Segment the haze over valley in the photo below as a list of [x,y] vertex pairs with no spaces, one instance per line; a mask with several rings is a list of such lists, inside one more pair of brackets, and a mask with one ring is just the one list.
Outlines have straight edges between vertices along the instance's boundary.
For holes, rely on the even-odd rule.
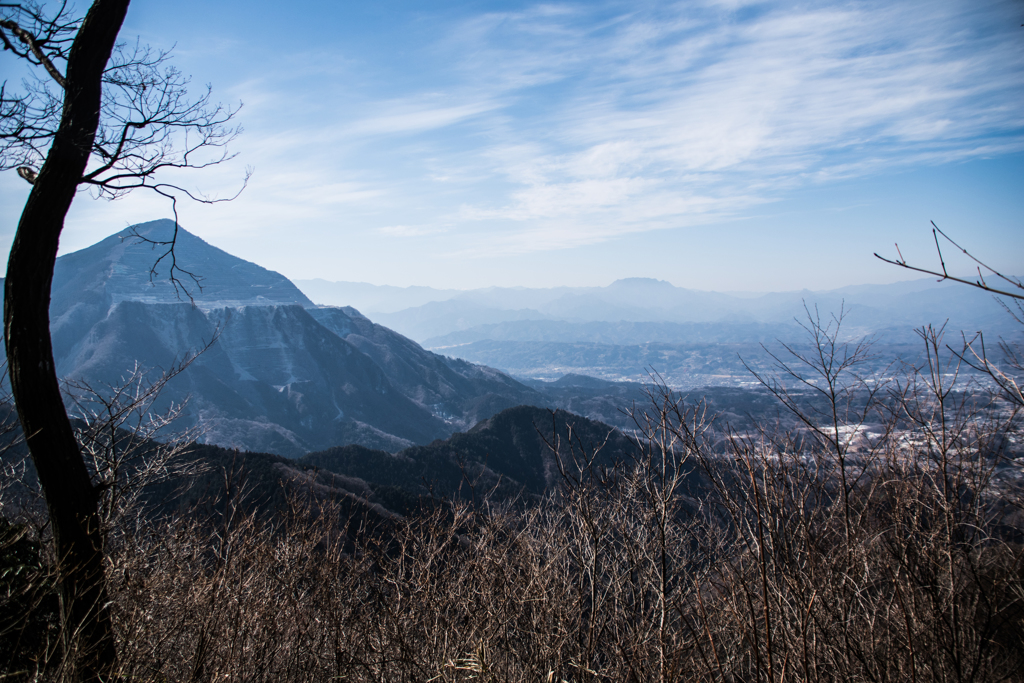
[[955,283],[926,278],[885,285],[863,285],[822,292],[724,293],[688,290],[646,277],[615,281],[606,287],[570,288],[491,288],[461,291],[416,287],[402,288],[317,280],[295,280],[297,286],[318,303],[337,305],[347,302],[377,321],[422,344],[426,349],[498,368],[520,378],[555,380],[565,374],[583,374],[614,381],[650,382],[652,371],[672,387],[690,389],[705,386],[749,386],[756,383],[744,363],[765,368],[765,347],[776,350],[779,342],[797,346],[806,341],[809,312],[827,323],[842,312],[841,340],[873,339],[881,367],[897,357],[916,362],[922,348],[917,330],[927,325],[944,327],[951,340],[983,330],[992,338],[1017,339],[1022,333],[996,297]]
[[184,404],[178,428],[198,428],[203,443],[293,456],[349,443],[394,452],[462,432],[504,410],[521,405],[568,410],[628,431],[635,427],[630,411],[648,400],[649,386],[660,384],[710,400],[719,409],[742,421],[764,389],[753,371],[769,377],[783,343],[797,350],[809,348],[807,312],[817,310],[823,324],[834,329],[833,312],[845,310],[839,341],[854,344],[870,338],[875,346],[860,372],[881,376],[893,369],[893,362],[921,363],[923,346],[913,326],[944,324],[951,340],[978,328],[1016,340],[1020,333],[998,303],[984,292],[922,280],[833,291],[743,295],[684,290],[662,281],[634,278],[599,288],[440,290],[298,281],[306,292],[281,275],[228,254],[178,226],[172,281],[167,246],[175,224],[165,219],[137,225],[57,260],[50,311],[57,372],[71,382],[68,396],[113,391],[138,367],[150,382],[200,351],[193,363],[163,389],[155,409]]

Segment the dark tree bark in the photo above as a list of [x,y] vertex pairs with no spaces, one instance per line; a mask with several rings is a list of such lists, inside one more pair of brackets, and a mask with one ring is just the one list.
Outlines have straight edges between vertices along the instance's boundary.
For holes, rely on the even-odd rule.
[[21,424],[47,501],[59,565],[64,642],[72,659],[76,678],[85,681],[106,680],[117,662],[103,566],[103,541],[98,514],[98,493],[91,483],[62,400],[52,353],[48,314],[53,271],[64,220],[91,155],[100,116],[103,75],[128,8],[129,0],[95,0],[77,33],[69,55],[64,86],[64,104],[59,127],[23,210],[9,259],[4,297],[5,340],[12,388]]

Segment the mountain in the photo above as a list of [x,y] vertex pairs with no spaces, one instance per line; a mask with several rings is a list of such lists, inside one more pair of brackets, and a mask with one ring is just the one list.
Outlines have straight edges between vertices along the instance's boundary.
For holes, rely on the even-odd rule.
[[372,488],[392,486],[420,496],[436,496],[443,499],[459,495],[466,497],[491,491],[500,499],[509,500],[521,495],[539,496],[558,484],[561,477],[555,457],[548,443],[555,445],[559,436],[562,440],[561,456],[567,464],[571,454],[565,445],[570,426],[574,445],[590,454],[600,449],[599,465],[607,465],[629,458],[637,452],[636,444],[620,432],[605,424],[560,410],[553,411],[529,406],[518,406],[501,412],[479,423],[471,429],[424,446],[414,446],[392,455],[354,446],[339,447],[305,455],[296,462],[301,466],[312,467],[355,478]]
[[[941,325],[948,321],[948,330],[973,332],[982,329],[993,335],[1013,335],[1020,329],[992,296],[982,291],[951,282],[936,282],[932,278],[892,284],[854,286],[828,291],[801,291],[743,295],[678,288],[668,282],[646,278],[627,278],[602,287],[532,289],[526,288],[491,288],[458,292],[435,290],[436,299],[423,303],[424,292],[404,298],[409,307],[394,311],[400,300],[394,291],[386,313],[379,315],[371,308],[366,311],[399,332],[433,348],[475,341],[547,341],[605,343],[621,333],[613,328],[624,323],[664,324],[649,341],[688,343],[698,327],[703,338],[729,337],[737,343],[753,343],[766,326],[794,326],[794,319],[806,320],[806,308],[817,309],[825,319],[844,310],[846,335],[852,339],[878,333],[892,343],[914,341],[913,329],[926,324]],[[365,301],[372,300],[372,291],[364,284],[359,295]],[[753,334],[740,339],[738,325],[746,325]],[[552,325],[564,324],[554,337]],[[624,343],[644,343],[634,339]]]
[[[156,515],[217,513],[224,506],[225,477],[243,483],[246,492],[239,502],[250,511],[268,514],[287,509],[289,495],[301,492],[343,504],[344,517],[357,525],[360,517],[377,524],[425,506],[443,505],[460,498],[469,501],[487,496],[491,502],[533,502],[562,482],[556,458],[548,444],[559,444],[563,465],[572,467],[572,452],[567,446],[570,428],[577,456],[600,450],[595,466],[609,466],[619,462],[630,462],[639,452],[635,442],[610,426],[566,412],[520,406],[500,412],[469,430],[423,446],[415,446],[393,453],[357,445],[338,446],[292,459],[251,451],[243,454],[216,446],[198,445],[187,456],[194,462],[185,480],[173,479],[150,486],[145,493],[147,508]],[[28,463],[29,481],[35,475]]]
[[336,306],[351,306],[376,313],[389,313],[437,301],[444,301],[460,294],[462,290],[442,290],[429,287],[414,286],[410,287],[378,286],[366,283],[344,282],[332,282],[317,278],[309,280],[294,280],[295,284],[312,299],[321,304]]
[[344,339],[375,362],[385,373],[392,384],[401,392],[457,428],[467,428],[505,408],[543,400],[537,393],[506,375],[492,368],[426,351],[420,345],[382,325],[374,323],[352,307],[309,309],[310,315],[326,328]]
[[[874,338],[876,357],[917,363],[922,349],[917,331],[926,324],[945,329],[947,341],[985,331],[986,337],[1016,342],[1022,338],[1022,328],[992,295],[971,287],[929,278],[886,285],[862,285],[821,292],[727,293],[690,290],[651,278],[626,278],[604,287],[490,288],[458,292],[434,290],[435,300],[421,303],[432,292],[417,290],[415,298],[401,289],[389,290],[389,312],[373,315],[393,329],[412,338],[430,350],[497,368],[521,379],[555,379],[566,373],[592,375],[606,380],[648,382],[652,371],[677,389],[750,385],[749,365],[765,370],[771,364],[763,345],[779,350],[778,342],[796,346],[807,342],[808,315],[817,315],[826,327],[842,312],[841,342]],[[534,385],[552,401],[560,394],[547,385]],[[373,296],[373,287],[363,284],[357,294],[368,302]],[[607,418],[609,412],[603,410],[586,414]],[[395,311],[403,297],[410,307]]]
[[52,297],[60,308],[82,300],[82,292],[109,299],[111,304],[126,300],[150,303],[173,303],[188,302],[190,293],[197,305],[205,308],[253,305],[288,305],[313,306],[313,302],[285,277],[212,246],[178,226],[173,259],[181,270],[175,272],[182,285],[176,288],[169,278],[171,262],[167,243],[175,234],[174,221],[157,220],[128,228],[91,246],[60,258],[55,267]]
[[426,352],[414,342],[373,323],[353,309],[318,308],[285,277],[217,249],[178,226],[174,256],[179,286],[169,280],[171,257],[162,257],[175,230],[173,221],[161,220],[134,226],[85,249],[59,258],[55,267],[50,311],[54,353],[59,375],[103,391],[120,384],[137,362],[154,378],[197,350],[207,349],[163,390],[157,408],[187,401],[183,426],[198,426],[206,443],[291,456],[347,442],[393,451],[445,437],[514,404],[543,402],[539,393],[496,371]]

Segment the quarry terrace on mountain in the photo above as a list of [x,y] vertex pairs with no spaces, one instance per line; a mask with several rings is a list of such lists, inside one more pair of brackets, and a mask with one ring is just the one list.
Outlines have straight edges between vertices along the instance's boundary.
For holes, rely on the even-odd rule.
[[180,427],[198,426],[206,443],[293,456],[339,444],[353,443],[393,451],[447,436],[511,406],[542,401],[536,392],[496,370],[422,350],[417,343],[372,322],[350,307],[318,307],[283,276],[227,254],[178,226],[175,251],[177,283],[169,279],[170,258],[157,262],[175,231],[174,221],[160,220],[128,228],[86,249],[59,258],[55,267],[50,310],[54,356],[60,375],[99,386],[118,386],[138,361],[153,380],[190,355],[205,349],[194,362],[165,388],[159,407],[185,402],[187,411]]
[[[346,292],[384,321],[433,347],[433,351],[367,317],[351,306],[317,304],[285,277],[223,252],[167,219],[136,225],[56,261],[50,310],[54,356],[60,376],[98,386],[117,387],[138,362],[152,381],[193,354],[202,351],[186,370],[167,384],[157,408],[185,404],[179,427],[198,427],[203,443],[292,456],[347,443],[393,451],[445,437],[517,404],[574,409],[589,417],[628,427],[627,411],[653,373],[677,388],[754,385],[747,366],[764,362],[764,346],[782,338],[799,344],[806,307],[845,308],[844,338],[854,340],[874,335],[890,354],[916,358],[915,326],[940,322],[943,311],[961,329],[982,328],[1011,333],[1000,305],[983,293],[925,282],[818,293],[804,292],[747,297],[680,290],[664,282],[633,280],[590,289],[387,292],[386,296],[367,286],[301,282],[321,302],[341,303]],[[576,387],[570,396],[554,381],[569,373],[637,384]],[[168,247],[175,236],[173,280]]]
[[[907,334],[916,325],[937,322],[940,309],[953,314],[959,324],[1004,329],[1006,315],[983,293],[935,286],[930,282],[821,293],[804,292],[747,298],[677,289],[664,282],[634,280],[594,289],[421,292],[438,300],[403,309],[402,292],[391,292],[391,304],[374,303],[372,287],[355,297],[369,308],[391,308],[374,316],[427,341],[434,351],[369,319],[352,306],[319,306],[285,277],[225,253],[167,219],[136,225],[56,261],[50,310],[54,356],[60,376],[98,386],[117,387],[138,362],[151,381],[197,352],[199,356],[163,390],[157,408],[185,404],[179,428],[198,427],[203,443],[292,456],[347,443],[394,451],[444,438],[516,404],[574,409],[586,416],[628,428],[625,412],[642,393],[640,386],[652,371],[678,388],[753,385],[747,366],[763,361],[763,346],[779,339],[800,340],[799,316],[807,305],[846,306],[845,335],[852,340],[876,334],[888,351],[911,357],[918,347]],[[568,396],[556,379],[570,374],[636,382],[631,388],[574,382]],[[347,284],[302,283],[321,301],[339,302]],[[174,279],[168,249],[174,237]]]

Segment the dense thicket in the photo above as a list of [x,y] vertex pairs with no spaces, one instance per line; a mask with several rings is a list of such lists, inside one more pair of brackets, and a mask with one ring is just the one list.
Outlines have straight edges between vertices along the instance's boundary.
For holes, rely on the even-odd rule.
[[[801,429],[712,430],[711,416],[662,389],[637,413],[636,456],[614,468],[564,431],[548,436],[561,483],[534,505],[443,500],[404,517],[370,514],[314,485],[292,489],[284,512],[271,518],[247,510],[243,490],[231,490],[202,515],[177,515],[156,523],[125,515],[108,532],[108,570],[122,673],[126,680],[179,681],[430,681],[478,679],[496,681],[991,681],[1024,679],[1024,523],[1020,466],[1013,461],[1017,414],[1012,401],[959,383],[955,355],[889,378],[856,378],[858,350],[829,344],[825,336],[820,361],[805,357],[786,368],[806,370],[826,402],[788,405],[786,382],[768,383],[804,424]],[[12,680],[59,679],[62,660],[47,580],[52,564],[34,536],[5,525],[1,598],[24,618],[0,623],[0,665]],[[943,351],[939,336],[925,338],[933,351]]]

